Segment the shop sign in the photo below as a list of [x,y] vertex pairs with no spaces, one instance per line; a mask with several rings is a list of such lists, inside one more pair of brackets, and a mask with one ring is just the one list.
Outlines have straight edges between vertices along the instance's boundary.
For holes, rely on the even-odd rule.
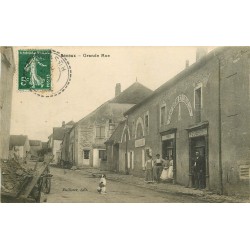
[[197,137],[202,136],[208,135],[207,134],[207,128],[202,128],[204,129],[201,129],[189,132],[189,138]]
[[136,148],[139,147],[145,146],[145,138],[141,138],[143,139],[139,139],[135,140],[135,146]]
[[173,133],[171,134],[163,135],[162,137],[162,141],[173,139],[175,138],[175,134]]

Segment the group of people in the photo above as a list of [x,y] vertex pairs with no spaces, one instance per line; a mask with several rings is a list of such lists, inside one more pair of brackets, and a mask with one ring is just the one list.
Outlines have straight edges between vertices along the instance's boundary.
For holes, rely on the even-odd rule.
[[162,159],[160,156],[160,154],[157,154],[156,157],[157,158],[153,160],[152,156],[150,155],[147,156],[148,159],[146,160],[144,169],[145,171],[145,182],[150,183],[158,182],[163,181],[172,180],[173,178],[173,158],[172,156],[168,157],[165,158],[167,159]]

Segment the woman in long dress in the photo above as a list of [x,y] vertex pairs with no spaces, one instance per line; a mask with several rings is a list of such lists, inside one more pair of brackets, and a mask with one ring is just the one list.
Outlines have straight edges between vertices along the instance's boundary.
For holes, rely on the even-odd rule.
[[174,157],[170,156],[169,166],[168,173],[168,179],[173,179],[173,158]]
[[163,170],[160,177],[161,180],[164,181],[168,179],[169,165],[169,161],[168,156],[167,156],[165,161]]

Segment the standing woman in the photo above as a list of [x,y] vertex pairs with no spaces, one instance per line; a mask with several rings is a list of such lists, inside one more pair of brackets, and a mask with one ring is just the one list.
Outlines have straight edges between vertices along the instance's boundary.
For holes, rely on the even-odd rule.
[[148,159],[145,163],[145,167],[144,170],[146,171],[145,174],[145,182],[150,183],[154,182],[153,181],[153,168],[154,164],[152,158],[152,156],[150,155],[148,155]]
[[168,173],[168,179],[173,179],[173,158],[174,157],[170,156],[169,166]]
[[169,161],[170,163],[168,156],[167,156],[165,160],[165,162],[163,170],[160,177],[161,180],[164,181],[168,179],[169,165]]

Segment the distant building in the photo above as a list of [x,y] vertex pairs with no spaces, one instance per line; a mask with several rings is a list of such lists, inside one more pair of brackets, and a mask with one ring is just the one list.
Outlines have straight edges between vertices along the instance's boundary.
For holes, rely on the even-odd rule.
[[[69,147],[70,143],[70,132],[72,129],[74,125],[74,123],[73,121],[69,121],[71,122],[67,123],[65,127],[63,139],[61,145],[61,160],[62,160],[64,165],[66,165],[70,164],[71,155],[71,151]],[[71,164],[72,166],[72,163]]]
[[48,142],[42,142],[42,149],[46,149],[44,150],[48,149]]
[[39,140],[29,140],[30,148],[30,154],[34,156],[38,156],[38,152],[42,149],[42,142]]
[[123,114],[124,112],[150,95],[152,91],[141,84],[136,82],[121,93],[121,85],[117,83],[115,90],[115,97],[103,104],[94,111],[76,123],[70,132],[69,137],[69,159],[71,163],[80,166],[105,167],[107,160],[106,147],[104,143],[111,135],[120,121],[124,119]]
[[30,151],[30,146],[29,142],[28,137],[27,135],[10,135],[9,150],[10,158],[12,158],[14,157],[14,153],[20,160],[25,160],[28,155],[28,154]]
[[54,126],[52,135],[49,136],[49,141],[48,143],[50,148],[51,146],[53,157],[54,155],[53,162],[51,163],[58,164],[59,164],[62,158],[62,149],[65,150],[61,147],[63,146],[63,141],[65,133],[73,127],[74,122],[72,121],[68,122],[66,125],[64,121],[62,123],[62,127],[55,127]]
[[[126,144],[122,144],[124,136],[124,132],[127,132],[127,129],[126,120],[122,120],[118,125],[114,131],[109,139],[105,142],[107,151],[107,165],[109,168],[108,170],[116,172],[125,172],[125,170],[124,165],[128,165],[127,173],[130,166],[133,168],[132,163],[130,165],[130,162],[122,164],[119,162],[121,162],[120,155],[124,154],[124,152],[127,152],[126,148]],[[133,156],[131,156],[130,161],[134,162],[133,161]],[[126,158],[124,155],[124,162]]]
[[250,167],[250,80],[250,47],[225,47],[214,50],[207,55],[204,50],[197,50],[202,54],[197,56],[197,62],[188,67],[156,90],[150,96],[128,110],[124,114],[127,118],[125,122],[121,123],[107,142],[107,155],[112,169],[122,172],[128,172],[134,175],[143,176],[143,172],[146,156],[150,154],[154,157],[158,152],[163,158],[172,156],[174,161],[174,182],[190,187],[194,186],[194,176],[192,170],[194,164],[195,154],[198,151],[202,157],[205,168],[205,185],[207,189],[226,194],[238,194],[249,193]]
[[0,47],[0,159],[8,159],[9,151],[10,124],[11,118],[12,93],[13,85],[13,77],[15,69],[13,54],[13,50],[12,47]]

